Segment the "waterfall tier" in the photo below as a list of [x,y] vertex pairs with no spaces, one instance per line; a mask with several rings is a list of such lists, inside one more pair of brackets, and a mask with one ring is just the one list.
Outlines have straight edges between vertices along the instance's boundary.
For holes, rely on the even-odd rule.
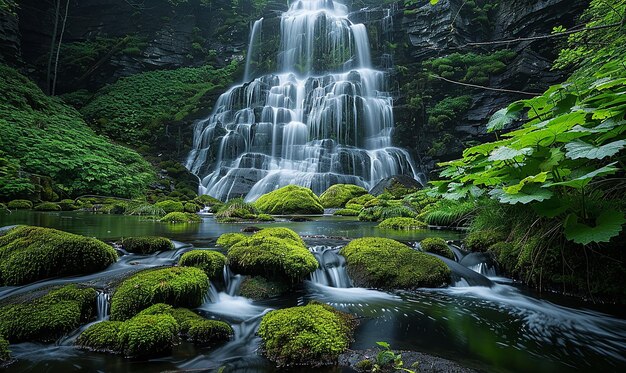
[[333,184],[342,183],[371,187],[383,178],[398,174],[417,176],[415,167],[408,153],[391,145],[391,135],[394,127],[393,101],[389,93],[387,73],[372,68],[367,30],[364,25],[350,22],[346,5],[328,0],[305,0],[292,3],[288,11],[282,14],[280,22],[281,49],[277,52],[277,73],[252,78],[255,46],[262,38],[262,20],[255,22],[250,40],[246,70],[246,82],[232,88],[218,99],[214,113],[208,118],[197,123],[194,130],[194,142],[186,166],[201,179],[201,192],[224,200],[244,195],[248,201],[290,183],[308,187],[319,194]]

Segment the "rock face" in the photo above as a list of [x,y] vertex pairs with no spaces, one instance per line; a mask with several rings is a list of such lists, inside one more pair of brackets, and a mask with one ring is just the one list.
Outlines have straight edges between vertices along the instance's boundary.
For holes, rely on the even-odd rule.
[[10,65],[18,65],[21,59],[21,46],[17,15],[12,11],[8,9],[0,9],[0,62],[6,63]]

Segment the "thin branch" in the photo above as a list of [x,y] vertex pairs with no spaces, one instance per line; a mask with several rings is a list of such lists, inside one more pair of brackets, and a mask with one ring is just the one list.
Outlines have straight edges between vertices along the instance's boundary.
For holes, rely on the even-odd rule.
[[518,94],[533,96],[533,97],[542,95],[542,93],[521,91],[504,89],[498,88],[489,87],[478,85],[467,83],[460,82],[452,80],[436,75],[431,75],[431,77],[450,83],[469,87],[482,89],[487,90],[502,92]]

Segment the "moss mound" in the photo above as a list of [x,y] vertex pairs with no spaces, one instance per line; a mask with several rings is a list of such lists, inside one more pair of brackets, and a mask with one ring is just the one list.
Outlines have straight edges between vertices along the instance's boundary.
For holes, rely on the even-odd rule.
[[378,225],[379,228],[399,230],[409,230],[424,229],[429,228],[427,224],[414,218],[396,217],[386,219]]
[[424,239],[419,243],[423,251],[432,253],[454,260],[455,258],[453,251],[449,247],[445,240],[441,238],[435,237],[437,238],[428,238]]
[[50,202],[44,202],[40,204],[39,204],[34,207],[34,210],[39,211],[60,211],[62,210],[60,205],[56,203]]
[[31,209],[33,208],[33,204],[31,201],[27,200],[20,199],[18,200],[13,200],[9,202],[8,201],[7,207],[10,209]]
[[226,233],[221,235],[218,239],[216,243],[217,245],[225,248],[229,248],[239,242],[246,239],[248,236],[245,235],[240,233]]
[[162,209],[167,215],[167,213],[176,212],[185,212],[185,209],[183,203],[178,201],[168,200],[164,200],[166,201],[157,202],[154,206],[157,208]]
[[240,295],[255,300],[262,300],[278,296],[284,294],[290,287],[279,281],[272,281],[260,276],[256,276],[254,277],[248,277],[242,282],[240,290]]
[[294,232],[285,228],[270,228],[262,230],[232,246],[228,251],[228,261],[233,270],[239,273],[251,275],[259,275],[274,280],[288,279],[293,282],[298,282],[319,267],[316,259],[308,250],[299,236]]
[[179,212],[171,212],[166,215],[160,219],[161,222],[176,223],[200,223],[202,220],[198,215],[189,213]]
[[361,209],[369,202],[377,198],[375,197],[370,194],[365,194],[358,197],[353,198],[348,201],[345,206],[348,209],[357,210],[357,211]]
[[207,276],[201,269],[190,267],[174,267],[140,272],[123,281],[113,295],[111,301],[111,320],[125,320],[129,319],[144,309],[154,304],[164,303],[176,306],[191,307],[196,307],[202,304],[205,295],[209,287],[209,281]]
[[200,212],[200,206],[199,206],[195,203],[188,202],[184,204],[184,211],[190,213],[197,213],[199,210]]
[[217,279],[222,277],[224,267],[226,263],[226,257],[220,252],[209,250],[194,250],[184,253],[178,262],[179,266],[188,267],[195,267],[203,270],[210,279]]
[[167,238],[161,237],[130,237],[122,240],[122,244],[125,250],[129,252],[143,254],[151,254],[162,251],[168,251],[174,249],[174,245],[172,241]]
[[336,184],[327,189],[320,197],[320,201],[323,207],[328,208],[340,208],[345,206],[347,202],[356,197],[367,194],[367,190],[359,186],[348,184]]
[[347,209],[341,209],[334,212],[333,215],[338,216],[357,216],[359,215],[359,211],[345,208]]
[[503,234],[495,230],[480,230],[478,231],[474,231],[469,233],[465,240],[465,246],[471,251],[486,252],[493,245],[497,243],[506,240]]
[[352,241],[341,250],[340,254],[345,257],[348,265],[348,271],[356,286],[390,289],[400,288],[405,289],[412,289],[420,287],[439,287],[450,283],[450,269],[439,259],[412,249],[401,243],[394,240],[383,238],[361,238]]
[[254,204],[260,212],[268,214],[322,214],[325,208],[321,205],[320,200],[310,189],[294,185],[288,185],[260,197]]
[[30,302],[11,304],[0,308],[0,335],[4,336],[13,343],[28,341],[52,342],[91,319],[95,314],[95,305],[97,294],[95,290],[90,288],[80,289],[73,285],[54,290],[45,295]]
[[258,332],[263,341],[265,355],[280,366],[303,365],[319,366],[324,365],[336,364],[339,355],[347,349],[351,340],[354,323],[353,318],[349,315],[336,310],[327,305],[316,303],[311,303],[306,306],[294,307],[270,312],[263,317]]
[[25,226],[20,226],[12,229],[0,238],[0,284],[11,285],[20,285],[51,277],[76,275],[96,272],[104,269],[117,260],[117,254],[112,247],[96,239],[81,236],[48,228]]

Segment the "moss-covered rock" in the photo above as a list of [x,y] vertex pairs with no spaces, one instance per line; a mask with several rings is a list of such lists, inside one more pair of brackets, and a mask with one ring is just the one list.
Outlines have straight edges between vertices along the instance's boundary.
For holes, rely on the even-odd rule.
[[207,195],[200,195],[194,199],[194,202],[198,203],[206,207],[210,207],[212,208],[223,204],[221,201],[211,196]]
[[300,281],[317,268],[318,264],[315,258],[306,247],[300,237],[294,232],[285,228],[269,228],[262,230],[232,246],[228,251],[228,261],[232,269],[239,273],[251,275],[259,275],[274,280],[287,279],[293,282]]
[[173,242],[169,239],[164,237],[130,237],[122,240],[122,244],[125,250],[129,252],[141,254],[151,254],[162,251],[166,251],[173,250],[174,246]]
[[367,194],[367,190],[361,187],[356,185],[346,184],[336,184],[327,189],[320,197],[320,201],[323,207],[328,208],[340,208],[345,206],[347,202],[356,197]]
[[362,209],[369,202],[377,198],[375,197],[370,194],[363,194],[363,195],[353,198],[348,201],[345,206],[347,209],[358,210]]
[[341,209],[334,212],[333,215],[338,216],[357,216],[359,215],[359,211],[345,208],[346,209]]
[[118,321],[102,321],[91,326],[81,333],[76,342],[77,346],[93,351],[115,353],[122,353],[123,349],[119,335],[120,329],[124,322]]
[[386,219],[377,226],[384,229],[405,230],[409,230],[424,229],[428,228],[427,224],[423,222],[413,218],[399,217],[395,217]]
[[180,212],[172,212],[167,214],[159,220],[162,222],[173,223],[199,223],[203,220],[196,214]]
[[12,229],[0,238],[0,284],[13,285],[19,285],[51,277],[76,275],[96,272],[104,269],[117,260],[117,254],[112,247],[96,239],[81,236],[48,228],[25,226],[19,226]]
[[52,291],[42,297],[23,303],[10,304],[0,308],[0,335],[5,337],[13,343],[28,341],[34,341],[51,342],[55,340],[93,318],[95,314],[95,307],[97,295],[96,290],[89,288],[81,289],[72,284]]
[[501,241],[505,241],[505,238],[503,234],[497,231],[493,230],[481,230],[479,231],[473,231],[469,233],[464,242],[466,247],[471,251],[484,252],[488,251],[491,246]]
[[209,250],[192,250],[182,255],[179,261],[179,266],[190,267],[195,267],[204,271],[210,279],[218,279],[222,277],[224,267],[226,263],[226,257],[220,252]]
[[253,277],[246,277],[243,281],[240,288],[240,295],[255,300],[262,300],[278,296],[283,294],[289,290],[289,286],[283,282],[279,281],[272,281],[260,276],[255,276]]
[[9,342],[6,340],[1,336],[0,337],[0,368],[11,360],[11,356],[9,348]]
[[[364,221],[380,221],[391,218],[402,217],[415,218],[417,214],[411,207],[402,204],[402,201],[390,200],[392,201],[380,201],[377,205],[368,207],[367,206],[362,209],[359,214],[359,220]],[[376,199],[369,202],[377,201]]]
[[209,287],[209,280],[206,274],[201,269],[190,267],[175,267],[140,272],[123,281],[114,293],[111,299],[111,320],[127,320],[151,305],[159,303],[164,303],[176,306],[189,307],[193,308],[201,305]]
[[71,199],[64,199],[60,201],[59,200],[58,204],[62,211],[73,211],[78,209],[81,207],[80,204],[75,201]]
[[235,222],[243,220],[257,220],[257,211],[254,205],[250,203],[245,202],[242,198],[237,198],[227,202],[225,205],[220,206],[215,216],[218,222]]
[[156,203],[154,207],[159,208],[166,212],[164,213],[179,212],[185,212],[185,209],[183,203],[178,201],[169,200],[165,200]]
[[50,202],[44,202],[42,203],[37,205],[33,208],[37,211],[61,211],[61,207],[56,203]]
[[190,213],[196,213],[200,210],[200,206],[197,205],[197,204],[189,202],[188,202],[184,204],[184,211]]
[[422,250],[426,252],[430,252],[447,258],[453,260],[455,259],[454,253],[450,248],[444,239],[437,237],[433,238],[429,238],[423,239],[420,243]]
[[420,287],[438,287],[450,283],[450,269],[439,259],[412,249],[397,241],[385,238],[361,238],[352,241],[341,250],[340,254],[346,258],[348,271],[354,283],[358,286],[388,289],[412,289]]
[[10,209],[31,209],[33,208],[33,204],[32,202],[28,200],[19,199],[17,200],[13,200],[9,202],[8,201],[7,207]]
[[310,189],[294,185],[288,185],[260,197],[254,204],[260,212],[270,214],[322,214],[325,208],[321,205],[320,200]]
[[248,236],[245,235],[240,233],[226,233],[221,235],[218,239],[216,243],[217,245],[225,248],[229,248],[239,242],[246,239]]
[[304,365],[316,366],[336,364],[339,355],[347,349],[352,338],[352,333],[355,323],[352,317],[327,305],[316,303],[311,303],[306,306],[296,307],[272,311],[264,316],[259,327],[258,334],[262,337],[265,355],[279,366]]

